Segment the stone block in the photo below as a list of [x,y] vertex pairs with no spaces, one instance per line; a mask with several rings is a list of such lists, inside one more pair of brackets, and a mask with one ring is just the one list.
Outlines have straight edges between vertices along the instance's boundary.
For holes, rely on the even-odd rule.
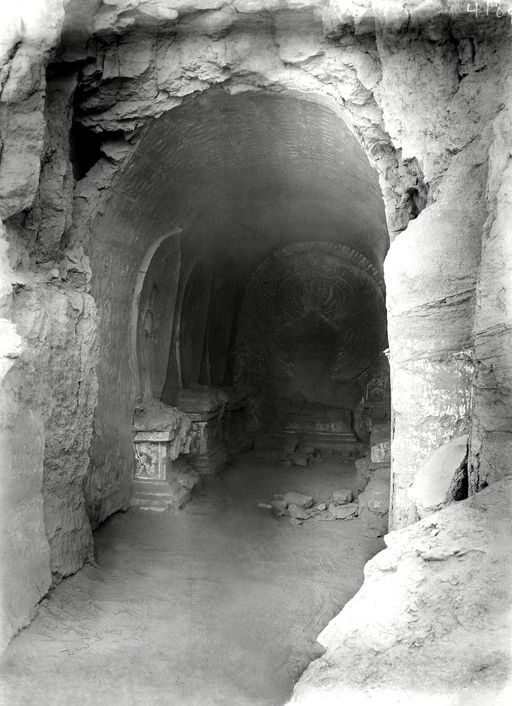
[[334,519],[339,520],[350,519],[356,517],[358,513],[358,507],[357,503],[346,504],[344,505],[335,505],[331,503],[328,508],[330,514]]
[[213,451],[201,454],[190,456],[190,463],[196,471],[202,475],[217,475],[226,466],[228,458],[226,450],[223,446],[219,446]]
[[[220,407],[215,411],[205,411],[189,412],[188,409],[194,400],[199,405],[193,394],[194,391],[181,391],[192,393],[188,396],[187,413],[192,421],[191,428],[192,441],[190,447],[190,452],[187,458],[189,464],[201,474],[210,475],[215,475],[225,467],[228,459],[227,452],[223,444],[222,433],[221,411]],[[205,396],[205,407],[211,399],[209,396]],[[183,400],[179,404],[185,404]]]
[[444,507],[455,500],[460,500],[467,496],[467,468],[468,436],[464,435],[453,439],[439,448],[429,457],[427,461],[417,474],[409,490],[409,496],[415,504],[421,518],[426,516]]
[[172,500],[168,482],[164,480],[158,480],[152,481],[135,479],[133,485],[132,489],[131,506],[146,510],[163,511],[167,509],[170,505]]
[[295,504],[291,504],[288,508],[288,512],[291,517],[296,519],[303,520],[308,519],[311,515],[306,509]]
[[310,508],[313,504],[313,498],[310,496],[294,492],[288,492],[282,497],[287,506],[294,505],[304,508]]
[[281,499],[274,498],[270,503],[272,507],[277,514],[282,516],[288,514],[287,510],[288,506],[285,500]]
[[186,489],[191,490],[195,487],[200,484],[201,477],[199,473],[188,465],[181,465],[177,467],[173,466],[169,478],[170,480],[174,479],[186,488]]
[[141,480],[166,480],[168,468],[168,449],[167,445],[173,435],[167,431],[142,431],[134,434],[135,463],[134,474],[135,478]]
[[342,505],[350,503],[353,499],[353,494],[351,490],[347,489],[342,489],[340,490],[334,491],[331,495],[332,504],[337,505]]
[[191,495],[191,491],[189,490],[176,480],[174,480],[169,483],[170,505],[176,508],[180,508],[190,499]]

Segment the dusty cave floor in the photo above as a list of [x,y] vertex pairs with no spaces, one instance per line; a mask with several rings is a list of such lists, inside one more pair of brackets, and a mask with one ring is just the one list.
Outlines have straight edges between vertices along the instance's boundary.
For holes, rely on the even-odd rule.
[[364,563],[384,546],[382,540],[366,537],[360,520],[324,522],[312,520],[293,527],[286,518],[276,518],[256,505],[277,493],[291,490],[308,493],[321,500],[340,487],[355,488],[356,477],[353,465],[327,462],[300,469],[267,464],[247,456],[225,471],[221,478],[208,481],[191,503],[179,512],[152,513],[134,509],[111,517],[95,534],[97,567],[91,565],[61,584],[45,600],[36,619],[11,644],[2,661],[2,704],[161,704],[181,706],[278,706],[287,700],[297,677],[318,651],[314,638],[361,586]]

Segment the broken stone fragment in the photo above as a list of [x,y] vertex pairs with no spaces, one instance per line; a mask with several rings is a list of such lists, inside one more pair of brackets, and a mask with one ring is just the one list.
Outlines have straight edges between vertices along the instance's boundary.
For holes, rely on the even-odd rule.
[[329,512],[332,517],[337,520],[351,519],[357,516],[358,510],[358,506],[355,502],[350,504],[340,505],[329,504]]
[[327,508],[327,504],[325,503],[322,503],[318,504],[316,509],[321,512],[326,510]]
[[409,496],[415,504],[419,515],[423,518],[444,507],[455,500],[460,500],[467,496],[467,452],[468,436],[464,435],[453,439],[436,450],[418,472],[409,490]]
[[182,485],[177,481],[174,480],[169,483],[170,498],[172,507],[181,508],[190,498],[191,492]]
[[296,505],[303,508],[310,508],[313,504],[313,498],[310,496],[294,492],[287,492],[283,497],[284,502],[285,502],[287,507],[290,505]]
[[288,504],[284,500],[280,499],[274,499],[270,502],[271,506],[278,515],[283,516],[288,514],[287,510]]
[[351,490],[347,489],[342,489],[333,492],[331,496],[332,503],[335,505],[342,505],[347,504],[352,502],[353,498],[353,494]]
[[303,523],[303,520],[294,517],[290,517],[289,521],[290,523],[291,524],[295,526],[300,525]]
[[259,508],[267,510],[271,510],[273,507],[274,506],[270,503],[265,503],[261,502],[256,505],[259,507]]
[[172,474],[172,478],[178,482],[186,488],[186,489],[191,490],[195,487],[200,483],[200,476],[195,470],[191,468],[185,469],[178,469],[175,474]]
[[291,517],[297,519],[304,520],[308,519],[311,515],[311,513],[304,509],[304,508],[294,504],[290,504],[288,508],[288,512]]

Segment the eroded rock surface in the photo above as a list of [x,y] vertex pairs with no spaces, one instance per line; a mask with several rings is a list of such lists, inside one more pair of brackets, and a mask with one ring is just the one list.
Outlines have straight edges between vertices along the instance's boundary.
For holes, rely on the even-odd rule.
[[467,456],[468,452],[467,445],[468,441],[467,436],[455,438],[435,451],[427,461],[423,468],[417,474],[409,492],[411,497],[415,503],[421,519],[435,511],[440,509],[455,500],[460,500],[467,496]]
[[385,539],[387,548],[367,563],[363,587],[318,637],[325,650],[324,655],[312,663],[297,683],[290,704],[370,704],[413,703],[442,705],[489,703],[495,705],[508,703],[512,692],[509,684],[511,617],[509,612],[511,583],[509,555],[512,549],[512,520],[510,512],[512,481],[506,480],[493,485],[467,500],[454,504],[407,528],[390,533]]

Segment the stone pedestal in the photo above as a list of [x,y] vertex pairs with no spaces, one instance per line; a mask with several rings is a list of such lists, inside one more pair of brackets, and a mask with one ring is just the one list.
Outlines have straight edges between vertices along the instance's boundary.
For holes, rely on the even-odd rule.
[[170,487],[167,479],[168,471],[171,461],[168,457],[168,444],[173,438],[170,432],[162,431],[142,431],[134,433],[135,462],[131,505],[145,509],[164,510],[172,503]]
[[157,511],[162,511],[171,507],[179,510],[190,498],[192,490],[196,482],[192,471],[188,473],[182,469],[173,469],[171,454],[171,444],[175,438],[175,432],[163,431],[139,431],[134,434],[135,459],[134,478],[131,502],[131,506]]
[[221,409],[193,413],[188,413],[192,421],[192,439],[188,461],[193,468],[203,475],[215,475],[226,466],[227,458],[227,453],[222,440]]
[[188,416],[191,421],[191,442],[187,461],[195,470],[204,475],[216,475],[227,463],[227,453],[223,441],[223,417],[228,397],[221,389],[198,385],[188,389],[184,389],[179,392],[177,402],[178,408]]

